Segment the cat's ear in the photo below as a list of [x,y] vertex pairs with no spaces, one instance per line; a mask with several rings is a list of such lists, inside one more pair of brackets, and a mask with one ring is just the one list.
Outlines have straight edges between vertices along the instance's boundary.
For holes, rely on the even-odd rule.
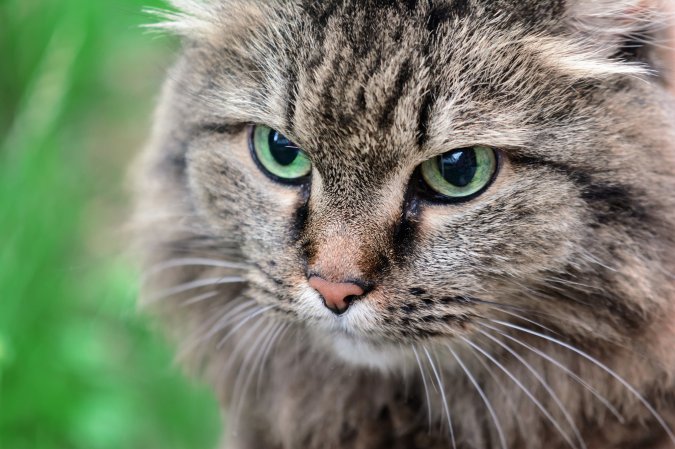
[[675,69],[675,0],[568,0],[568,11],[569,21],[574,30],[583,41],[594,47],[603,56],[629,63],[643,64],[653,73],[672,80]]
[[274,24],[274,16],[278,6],[276,1],[268,0],[222,0],[218,1],[202,0],[166,0],[170,9],[158,9],[150,8],[145,11],[159,20],[144,26],[148,29],[173,34],[189,40],[214,43],[229,39],[235,41],[245,33],[270,23]]

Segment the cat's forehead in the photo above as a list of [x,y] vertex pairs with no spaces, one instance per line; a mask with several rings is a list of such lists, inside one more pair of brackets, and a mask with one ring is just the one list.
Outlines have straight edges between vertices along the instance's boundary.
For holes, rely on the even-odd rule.
[[376,157],[380,165],[389,157],[391,163],[417,146],[417,136],[424,134],[428,118],[420,116],[429,100],[430,75],[428,66],[429,48],[424,48],[427,39],[419,27],[419,19],[402,17],[400,11],[388,8],[345,8],[338,12],[328,8],[312,12],[307,20],[316,24],[313,33],[304,35],[302,45],[290,53],[295,62],[287,73],[290,81],[286,86],[287,104],[285,129],[297,137],[308,151],[324,158],[351,156],[358,158]]
[[596,86],[616,75],[643,75],[643,67],[611,58],[612,46],[593,48],[593,42],[566,29],[567,9],[572,1],[455,0],[451,1],[357,1],[289,3],[227,0],[223,11],[183,25],[192,27],[180,87],[192,95],[184,101],[200,103],[190,108],[189,119],[205,123],[259,123],[277,129],[299,144],[319,162],[391,167],[403,158],[424,160],[419,151],[430,157],[458,146],[479,144],[500,147],[524,147],[551,122],[560,131],[587,115],[580,111]]
[[[518,2],[505,9],[507,2],[448,1],[444,2],[401,1],[397,2],[362,1],[358,2],[323,2],[306,5],[297,20],[302,33],[295,34],[297,41],[286,40],[288,61],[283,74],[287,80],[280,95],[285,103],[284,130],[296,137],[308,152],[317,154],[321,159],[346,156],[372,158],[379,164],[412,155],[427,145],[431,137],[442,139],[461,132],[480,140],[477,131],[491,123],[505,124],[506,116],[517,117],[507,103],[517,103],[516,97],[525,98],[531,93],[512,88],[509,92],[500,91],[494,84],[507,82],[514,86],[523,83],[542,84],[537,72],[546,72],[546,67],[524,67],[530,44],[524,39],[538,28],[536,20],[549,21],[559,13],[560,2]],[[514,127],[521,127],[522,120],[513,122]],[[550,85],[554,78],[545,74]],[[523,62],[518,60],[519,53],[524,56]],[[526,28],[520,19],[529,21]],[[505,94],[512,98],[503,102]]]

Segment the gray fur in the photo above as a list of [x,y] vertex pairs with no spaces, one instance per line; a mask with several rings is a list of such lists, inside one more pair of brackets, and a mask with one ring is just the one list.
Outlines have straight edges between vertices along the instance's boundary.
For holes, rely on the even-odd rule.
[[[220,0],[209,3],[183,0],[159,27],[184,35],[183,51],[166,83],[151,143],[136,167],[138,236],[149,273],[144,296],[180,346],[185,362],[210,381],[228,412],[226,448],[453,448],[496,448],[522,449],[580,447],[592,449],[667,447],[675,416],[675,239],[675,103],[670,93],[670,66],[662,48],[668,17],[660,4],[636,1],[549,0],[307,1]],[[498,148],[502,155],[498,178],[483,195],[465,204],[441,205],[419,200],[410,195],[411,176],[422,162],[454,148],[477,144]],[[310,187],[285,186],[268,179],[252,162],[247,143],[248,124],[264,124],[283,132],[306,151],[315,164]],[[328,266],[340,276],[367,279],[375,289],[338,318],[331,314],[307,285],[307,270]],[[549,335],[584,352],[586,356],[499,322],[504,322]],[[475,348],[482,348],[508,371],[508,375]],[[624,45],[632,37],[643,44],[638,52]],[[213,286],[190,288],[199,279],[212,279]],[[595,357],[615,375],[589,362]],[[195,258],[219,261],[214,268]]]

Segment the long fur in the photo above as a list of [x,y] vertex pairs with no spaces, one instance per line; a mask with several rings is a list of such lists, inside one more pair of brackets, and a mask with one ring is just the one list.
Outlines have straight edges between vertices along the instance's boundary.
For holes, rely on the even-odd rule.
[[[183,362],[210,382],[227,412],[225,448],[311,448],[658,449],[675,447],[675,196],[675,101],[668,90],[673,84],[666,2],[573,0],[450,0],[348,1],[176,0],[151,28],[181,35],[184,46],[164,88],[150,143],[136,165],[138,242],[146,272],[142,302],[163,320]],[[480,196],[461,204],[434,203],[417,190],[419,165],[450,150],[474,145],[490,146],[502,156],[495,180]],[[267,125],[292,139],[313,161],[311,180],[303,185],[283,185],[266,176],[251,156],[249,138],[252,125]],[[329,273],[336,280],[364,279],[373,289],[337,318],[307,282],[312,272]]]

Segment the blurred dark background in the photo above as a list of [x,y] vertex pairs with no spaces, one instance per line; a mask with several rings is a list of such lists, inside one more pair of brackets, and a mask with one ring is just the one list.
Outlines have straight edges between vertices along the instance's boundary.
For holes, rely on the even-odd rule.
[[187,380],[172,363],[171,351],[153,329],[152,321],[137,310],[135,300],[139,276],[129,258],[126,225],[129,213],[128,168],[148,135],[153,104],[178,42],[145,32],[140,25],[154,21],[142,8],[162,5],[152,0],[0,0],[0,265],[0,449],[87,449],[168,448],[213,449],[218,441],[219,418],[217,406],[206,388]]

